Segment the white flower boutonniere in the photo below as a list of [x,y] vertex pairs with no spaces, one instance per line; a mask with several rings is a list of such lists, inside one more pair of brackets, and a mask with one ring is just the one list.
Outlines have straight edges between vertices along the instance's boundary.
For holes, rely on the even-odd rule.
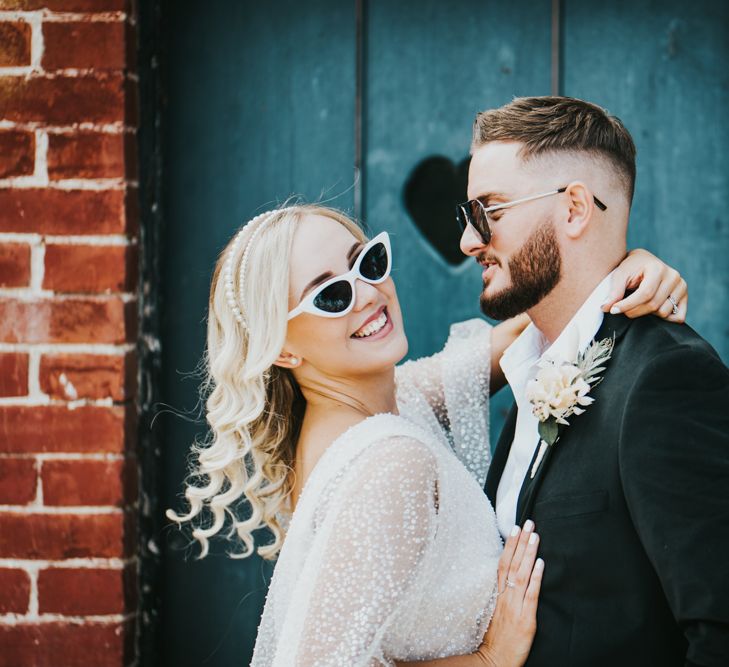
[[585,408],[594,402],[594,398],[587,394],[603,380],[599,374],[606,369],[604,365],[611,357],[615,340],[614,336],[597,342],[593,340],[584,352],[578,354],[575,362],[562,362],[549,358],[542,360],[539,365],[538,375],[527,384],[526,396],[533,406],[533,413],[539,420],[540,449],[530,473],[533,479],[548,447],[553,445],[557,442],[564,427],[569,425],[567,418],[573,415],[579,415],[585,412]]

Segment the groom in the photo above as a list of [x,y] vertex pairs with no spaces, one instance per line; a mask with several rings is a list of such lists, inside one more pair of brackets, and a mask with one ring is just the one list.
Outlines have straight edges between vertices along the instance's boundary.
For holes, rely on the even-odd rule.
[[[626,254],[626,235],[635,179],[635,146],[625,126],[596,105],[564,97],[518,98],[503,107],[479,114],[475,122],[468,190],[469,199],[480,201],[465,208],[461,249],[484,267],[481,303],[484,314],[502,320],[526,311],[533,322],[502,356],[501,365],[516,398],[496,450],[486,484],[503,535],[529,518],[535,521],[546,566],[538,614],[538,630],[527,665],[535,667],[669,667],[729,665],[729,372],[712,347],[688,326],[669,323],[655,316],[636,319],[602,313],[601,305],[608,299],[611,273]],[[554,386],[539,376],[539,361],[549,358],[558,366],[572,362],[595,341],[614,347],[586,396],[583,414],[569,416],[569,425],[556,425],[547,410],[540,413],[550,421],[541,430],[554,445],[541,444],[540,423],[527,396],[555,394]],[[484,208],[524,198],[529,200],[484,213]],[[560,407],[569,406],[574,396],[566,391]],[[665,294],[666,308],[676,310],[672,295]]]

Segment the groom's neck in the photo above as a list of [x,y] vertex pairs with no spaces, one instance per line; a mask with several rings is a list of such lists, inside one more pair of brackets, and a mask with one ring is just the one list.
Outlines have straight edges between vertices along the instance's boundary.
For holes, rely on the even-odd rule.
[[556,287],[540,302],[534,307],[528,311],[529,316],[534,324],[551,344],[555,341],[602,280],[614,269],[617,264],[604,263],[601,267],[593,267],[580,270],[580,267],[563,267],[562,277]]

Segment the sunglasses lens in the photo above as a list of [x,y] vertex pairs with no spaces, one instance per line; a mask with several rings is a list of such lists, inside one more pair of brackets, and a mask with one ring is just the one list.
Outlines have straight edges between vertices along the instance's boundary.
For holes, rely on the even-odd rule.
[[314,305],[319,309],[326,312],[334,313],[343,312],[350,304],[352,300],[352,289],[350,283],[344,280],[340,280],[328,286],[316,295],[314,299]]
[[481,237],[483,243],[487,244],[490,242],[491,232],[487,217],[483,207],[478,200],[471,200],[457,206],[457,218],[462,234],[469,223],[476,230]]
[[468,223],[468,219],[465,212],[463,204],[456,207],[456,215],[457,221],[462,232],[464,232],[466,228]]
[[382,243],[378,243],[371,247],[362,259],[360,266],[360,272],[366,279],[374,281],[382,279],[387,271],[388,261],[387,247]]

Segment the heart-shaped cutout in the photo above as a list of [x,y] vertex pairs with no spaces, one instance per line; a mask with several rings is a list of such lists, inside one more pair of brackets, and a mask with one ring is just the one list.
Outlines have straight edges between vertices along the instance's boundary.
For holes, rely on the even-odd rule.
[[466,200],[468,173],[470,157],[465,158],[457,165],[446,156],[434,155],[424,159],[415,166],[405,183],[403,189],[403,199],[405,207],[414,223],[430,244],[448,264],[455,266],[466,260],[459,247],[459,231],[455,216],[455,205]]

